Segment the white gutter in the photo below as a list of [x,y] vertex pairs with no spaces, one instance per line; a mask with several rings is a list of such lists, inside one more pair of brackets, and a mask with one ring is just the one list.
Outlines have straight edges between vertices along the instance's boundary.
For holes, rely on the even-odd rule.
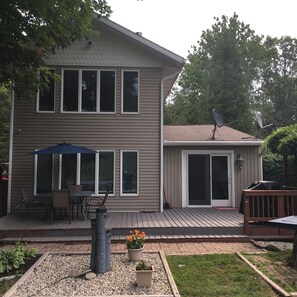
[[164,206],[163,197],[163,185],[164,187],[163,180],[163,176],[164,172],[163,167],[163,148],[164,138],[163,133],[164,135],[163,128],[164,130],[163,120],[163,116],[164,94],[163,96],[164,90],[164,81],[179,74],[181,72],[179,71],[176,72],[168,76],[161,79],[161,104],[160,111],[161,109],[160,124],[160,170],[160,212],[163,212],[163,204]]
[[13,85],[11,93],[11,97],[10,116],[10,123],[9,150],[9,159],[8,178],[8,183],[7,202],[7,214],[10,214],[11,208],[11,194],[12,174],[12,165],[13,145],[13,141],[14,121],[14,99],[15,95],[14,90],[14,85]]
[[234,145],[241,146],[260,146],[262,145],[264,141],[218,141],[166,141],[165,139],[164,144],[164,146],[188,146],[192,145],[199,146],[197,145],[206,146],[215,146],[219,145],[224,146],[236,146]]

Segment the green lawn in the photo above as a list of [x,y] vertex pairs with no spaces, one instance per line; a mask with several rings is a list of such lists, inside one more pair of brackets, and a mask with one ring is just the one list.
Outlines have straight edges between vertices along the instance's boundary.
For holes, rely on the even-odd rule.
[[277,296],[265,282],[247,265],[235,254],[223,255],[219,255],[214,255],[177,256],[167,256],[167,260],[180,293],[182,297],[208,297],[212,296],[245,297],[264,297]]

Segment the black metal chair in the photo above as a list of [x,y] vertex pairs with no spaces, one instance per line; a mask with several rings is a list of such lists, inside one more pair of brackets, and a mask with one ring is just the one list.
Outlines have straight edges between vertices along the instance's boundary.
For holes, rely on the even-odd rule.
[[42,212],[43,213],[45,212],[44,207],[44,205],[40,199],[34,197],[30,199],[22,187],[19,187],[20,193],[21,191],[22,201],[24,205],[24,212],[21,219],[22,220],[26,219],[29,213],[32,208],[39,208]]
[[88,217],[91,217],[91,213],[92,214],[96,213],[96,209],[105,207],[105,204],[107,200],[111,188],[111,184],[106,187],[106,191],[104,197],[100,196],[89,197],[86,201],[86,210]]
[[[73,210],[76,205],[77,218],[78,216],[79,209],[80,209],[82,213],[82,200],[78,197],[73,197],[72,199],[71,197],[72,203],[72,218],[73,216]],[[68,185],[68,188],[71,196],[71,193],[78,193],[82,191],[82,185]]]

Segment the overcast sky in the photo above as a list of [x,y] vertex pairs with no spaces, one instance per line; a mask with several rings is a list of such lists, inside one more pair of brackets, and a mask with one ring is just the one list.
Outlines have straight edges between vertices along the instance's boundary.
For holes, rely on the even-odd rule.
[[297,38],[297,0],[138,0],[107,0],[113,11],[110,19],[134,32],[141,32],[144,37],[186,58],[192,45],[197,43],[203,30],[210,29],[212,24],[215,22],[214,17],[220,17],[224,15],[231,17],[235,11],[239,15],[239,20],[249,25],[257,34],[261,34],[279,37],[286,35]]

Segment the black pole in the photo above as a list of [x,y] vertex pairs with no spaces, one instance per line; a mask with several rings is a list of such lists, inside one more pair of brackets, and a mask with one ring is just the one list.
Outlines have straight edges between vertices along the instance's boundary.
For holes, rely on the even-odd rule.
[[106,271],[110,271],[112,267],[111,266],[111,229],[106,229]]
[[95,268],[93,272],[97,274],[106,272],[107,271],[106,266],[106,219],[107,213],[106,215],[107,210],[104,208],[99,208],[97,209],[96,210],[96,240],[95,238],[96,244],[95,242],[96,247],[95,252],[96,252],[95,257]]
[[92,218],[91,221],[91,254],[90,267],[92,272],[96,271],[95,270],[95,263],[96,245],[96,238],[97,234],[96,225],[96,219]]

